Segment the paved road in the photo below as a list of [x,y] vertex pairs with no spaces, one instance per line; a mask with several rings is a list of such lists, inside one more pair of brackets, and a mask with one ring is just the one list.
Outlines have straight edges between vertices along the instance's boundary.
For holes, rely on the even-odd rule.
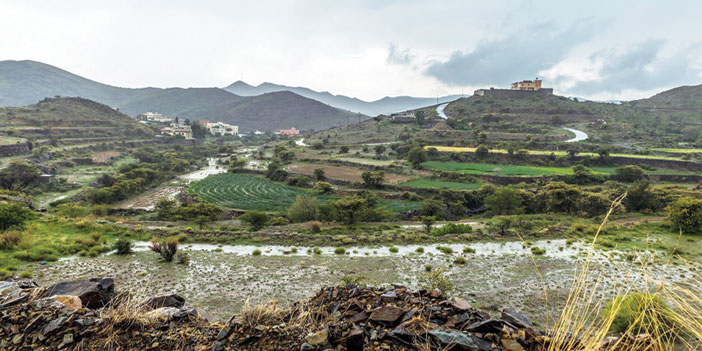
[[584,140],[586,140],[589,138],[588,136],[585,132],[571,128],[565,127],[560,127],[563,129],[571,132],[575,134],[575,137],[567,140],[565,142],[571,143],[572,142],[576,142]]
[[440,117],[444,119],[448,119],[448,116],[444,113],[444,109],[447,107],[448,103],[445,103],[438,106],[437,105],[436,111],[439,116]]

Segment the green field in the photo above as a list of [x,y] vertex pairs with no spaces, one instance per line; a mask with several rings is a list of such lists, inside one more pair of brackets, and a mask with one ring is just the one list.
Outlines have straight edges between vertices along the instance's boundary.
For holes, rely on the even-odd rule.
[[480,188],[483,184],[479,182],[473,183],[467,183],[453,182],[437,180],[426,178],[422,178],[418,179],[414,179],[397,185],[403,186],[407,186],[417,188],[443,189],[460,190],[474,190]]
[[[278,211],[284,211],[292,204],[298,195],[309,195],[317,198],[319,202],[338,199],[337,196],[319,194],[310,190],[298,188],[274,182],[262,177],[248,174],[223,173],[210,176],[203,180],[192,184],[187,189],[188,193],[203,200],[227,207],[245,210]],[[393,212],[400,212],[420,208],[421,204],[417,202],[395,200],[379,199],[378,203],[380,207],[384,207]]]
[[687,154],[693,154],[702,153],[702,149],[700,148],[653,148],[652,150],[660,152],[670,153]]
[[[649,155],[629,154],[615,153],[611,153],[610,157],[623,157],[641,159],[677,160],[683,160],[679,157],[667,156]],[[476,153],[476,148],[472,147],[460,147],[438,146],[430,146],[432,145],[423,147],[426,149],[435,148],[440,152],[472,153]],[[528,150],[528,155],[547,155],[564,156],[569,155],[567,151],[534,150],[533,150]],[[489,153],[507,154],[509,150],[503,149],[489,149]],[[598,153],[586,152],[581,152],[576,155],[580,156],[597,157]]]
[[[532,166],[505,165],[491,164],[467,163],[430,161],[422,164],[426,168],[438,170],[455,172],[467,174],[484,175],[511,176],[528,176],[533,177],[537,176],[560,175],[571,175],[573,172],[571,167],[554,167]],[[603,170],[611,170],[608,168],[602,168],[599,170],[593,169],[593,173],[598,174],[607,174],[611,172],[603,172]]]

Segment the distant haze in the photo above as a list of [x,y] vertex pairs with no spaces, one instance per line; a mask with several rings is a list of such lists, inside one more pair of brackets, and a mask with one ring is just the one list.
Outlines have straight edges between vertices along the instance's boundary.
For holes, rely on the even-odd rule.
[[693,85],[702,82],[702,45],[697,24],[702,13],[701,1],[498,1],[367,0],[338,2],[322,1],[138,1],[24,1],[0,0],[0,13],[6,14],[0,24],[0,60],[34,60],[60,67],[68,71],[109,85],[133,88],[154,87],[226,87],[240,79],[254,86],[268,82],[373,101],[389,96],[432,97],[473,93],[474,89],[491,86],[506,87],[513,81],[539,77],[558,94],[596,100],[627,100],[650,96],[655,92],[681,85]]

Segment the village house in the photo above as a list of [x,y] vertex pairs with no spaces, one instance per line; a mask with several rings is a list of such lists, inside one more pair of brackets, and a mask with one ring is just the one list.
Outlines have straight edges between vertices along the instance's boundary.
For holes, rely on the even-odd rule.
[[214,135],[224,136],[225,135],[238,135],[238,126],[232,125],[226,123],[220,122],[216,122],[214,123],[206,123],[205,127],[206,127],[209,132]]
[[178,136],[182,136],[186,139],[191,139],[193,138],[192,134],[192,130],[191,127],[186,125],[187,126],[175,126],[167,127],[163,128],[160,130],[162,135]]
[[300,134],[300,131],[295,128],[296,127],[292,127],[291,129],[284,130],[280,130],[278,134],[280,135],[295,136]]
[[150,122],[169,123],[173,121],[173,118],[163,115],[159,113],[150,112],[147,112],[140,114],[137,116],[137,120],[144,122]]

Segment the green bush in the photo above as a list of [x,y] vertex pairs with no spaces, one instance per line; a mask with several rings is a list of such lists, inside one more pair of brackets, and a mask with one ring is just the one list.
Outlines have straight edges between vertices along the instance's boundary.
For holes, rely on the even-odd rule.
[[449,279],[445,274],[445,269],[436,269],[428,272],[425,276],[425,280],[428,285],[427,288],[431,290],[438,289],[445,293],[450,291],[453,289],[453,285]]
[[699,233],[702,228],[702,199],[698,199],[690,197],[685,197],[679,199],[671,204],[667,207],[668,217],[678,230],[678,228],[687,234],[694,233]]
[[546,250],[535,246],[533,247],[531,247],[530,251],[531,249],[532,254],[537,255],[544,255],[546,252]]
[[464,247],[463,249],[463,253],[474,253],[477,251],[474,248],[470,247]]
[[453,249],[451,247],[441,246],[437,246],[436,249],[445,254],[447,254],[449,255],[453,253]]
[[389,249],[390,252],[392,253],[396,253],[400,250],[397,247],[393,246],[392,245]]
[[264,228],[268,224],[269,218],[267,214],[263,212],[257,211],[250,211],[238,217],[239,220],[249,225],[251,231],[256,231]]
[[12,227],[22,227],[25,221],[31,219],[34,215],[34,213],[22,203],[13,202],[11,203],[0,203],[0,231],[4,231]]
[[419,247],[414,251],[421,254],[422,253],[424,253],[424,249],[423,247]]
[[610,330],[614,332],[624,333],[630,331],[635,335],[652,331],[657,329],[660,333],[669,333],[671,329],[676,327],[673,316],[673,312],[661,298],[660,296],[648,293],[632,293],[628,295],[618,297],[613,301],[609,302],[603,311],[603,319],[613,318]]
[[255,249],[252,251],[252,255],[255,256],[260,256],[262,254],[261,250],[257,249]]
[[95,205],[90,208],[90,214],[97,217],[103,217],[107,215],[108,211],[107,206],[105,205]]
[[316,255],[320,255],[322,254],[322,250],[318,247],[316,247],[313,249],[313,253]]
[[337,247],[334,251],[335,254],[340,255],[344,255],[346,251],[345,248],[341,247]]
[[159,254],[165,261],[170,262],[172,261],[177,252],[179,242],[177,238],[168,238],[164,240],[153,239],[149,248],[153,251]]
[[121,255],[126,255],[132,253],[132,250],[133,244],[131,241],[124,239],[119,239],[113,243],[112,248],[112,249],[116,251],[116,254]]
[[442,226],[437,228],[433,228],[430,233],[434,236],[441,236],[451,234],[463,234],[472,232],[472,228],[469,224],[453,223],[447,223]]
[[466,263],[466,259],[463,257],[457,257],[453,262],[455,263],[453,264],[465,265]]

